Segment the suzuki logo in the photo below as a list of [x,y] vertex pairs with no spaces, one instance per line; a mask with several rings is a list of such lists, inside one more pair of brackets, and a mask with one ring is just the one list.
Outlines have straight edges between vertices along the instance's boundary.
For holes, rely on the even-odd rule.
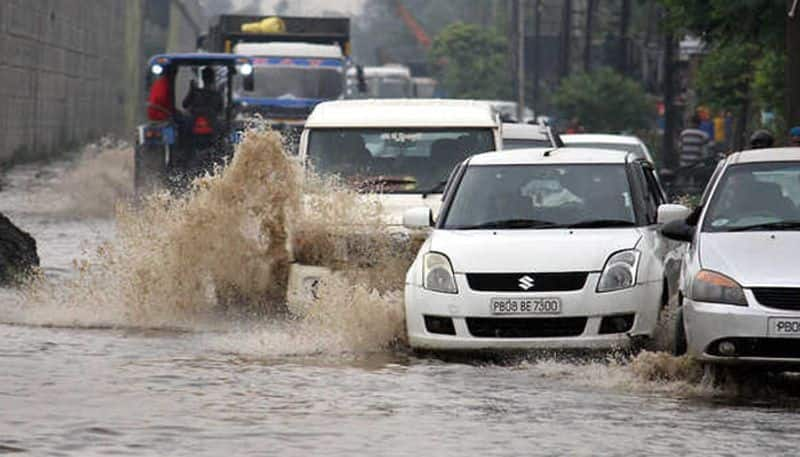
[[521,289],[526,291],[532,288],[535,284],[534,279],[527,275],[526,275],[518,279],[518,284],[520,288]]

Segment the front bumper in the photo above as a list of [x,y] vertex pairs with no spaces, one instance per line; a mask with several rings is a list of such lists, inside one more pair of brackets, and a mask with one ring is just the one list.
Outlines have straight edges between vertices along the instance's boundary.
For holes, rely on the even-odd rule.
[[[800,338],[782,338],[770,334],[770,320],[777,318],[800,318],[800,312],[776,309],[760,306],[750,290],[745,289],[745,294],[748,300],[749,306],[740,306],[694,301],[688,298],[684,299],[684,320],[689,354],[700,361],[733,364],[752,364],[800,365]],[[732,342],[737,348],[737,354],[724,356],[720,354],[719,343],[724,340]]]
[[[636,338],[652,336],[657,324],[662,290],[662,282],[645,283],[626,290],[602,293],[595,292],[600,273],[590,273],[582,290],[559,292],[515,293],[501,292],[482,292],[470,290],[464,274],[455,274],[459,294],[438,293],[426,290],[419,286],[407,284],[405,288],[406,321],[409,343],[415,349],[450,350],[515,349],[607,349],[627,348]],[[522,317],[526,319],[547,318],[586,318],[586,325],[573,336],[515,337],[476,337],[471,332],[467,321],[476,318],[517,319]],[[499,316],[491,314],[489,301],[493,298],[517,298],[522,296],[534,298],[558,297],[562,304],[562,312],[556,316],[549,315],[533,316]],[[633,324],[627,332],[619,333],[601,334],[600,329],[603,317],[634,314]],[[425,316],[443,317],[452,319],[455,335],[433,333],[426,328]]]

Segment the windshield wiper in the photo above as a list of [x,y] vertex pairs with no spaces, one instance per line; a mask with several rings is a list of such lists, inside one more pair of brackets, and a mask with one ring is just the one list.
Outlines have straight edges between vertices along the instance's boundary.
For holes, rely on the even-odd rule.
[[386,176],[378,176],[361,179],[357,182],[356,187],[361,190],[381,186],[413,185],[417,185],[417,180],[413,178]]
[[562,226],[553,222],[533,219],[507,219],[505,220],[500,220],[487,222],[479,224],[465,226],[453,227],[453,228],[465,230],[490,229],[515,229],[538,228],[558,228]]
[[726,231],[730,232],[747,231],[770,230],[800,230],[800,221],[779,221],[777,222],[763,223],[731,228]]
[[443,192],[447,184],[448,180],[443,180],[434,185],[433,187],[422,192],[422,198],[425,198],[429,195]]
[[569,228],[593,228],[616,227],[622,227],[633,226],[637,225],[633,222],[628,220],[614,219],[598,219],[594,220],[589,220],[581,221],[574,223],[565,225]]

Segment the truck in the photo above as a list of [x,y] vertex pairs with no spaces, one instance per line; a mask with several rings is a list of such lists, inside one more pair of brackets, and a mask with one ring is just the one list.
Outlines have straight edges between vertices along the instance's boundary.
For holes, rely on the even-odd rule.
[[254,63],[254,91],[246,95],[235,87],[235,101],[242,116],[258,114],[274,129],[281,130],[292,149],[296,148],[305,120],[318,103],[343,98],[346,88],[346,73],[349,62],[350,48],[350,24],[348,18],[292,17],[288,16],[270,17],[243,15],[220,15],[202,41],[203,47],[210,51],[250,56]]

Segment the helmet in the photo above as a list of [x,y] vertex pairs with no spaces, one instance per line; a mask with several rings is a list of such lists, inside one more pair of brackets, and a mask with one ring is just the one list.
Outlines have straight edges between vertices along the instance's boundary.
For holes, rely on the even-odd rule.
[[766,130],[761,129],[754,132],[751,136],[749,141],[751,149],[768,148],[774,145],[774,138],[770,132]]

